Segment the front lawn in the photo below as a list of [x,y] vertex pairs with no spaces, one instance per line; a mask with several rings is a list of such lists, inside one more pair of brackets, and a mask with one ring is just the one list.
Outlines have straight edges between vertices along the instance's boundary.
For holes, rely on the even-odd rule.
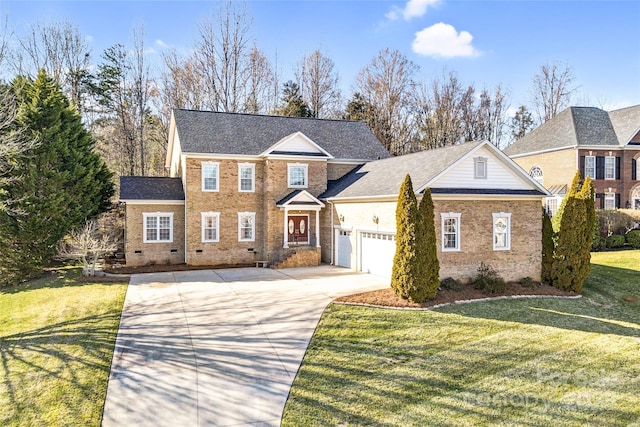
[[0,426],[99,426],[101,419],[114,344],[127,283],[104,283],[75,281],[79,274],[77,269],[49,272],[43,278],[14,288],[0,289]]
[[640,251],[593,253],[591,275],[585,284],[583,298],[576,300],[504,300],[446,307],[435,311],[400,311],[337,305],[330,306],[324,314],[296,378],[284,411],[283,426],[318,425],[388,425],[487,426],[491,425],[562,426],[629,426],[640,421]]

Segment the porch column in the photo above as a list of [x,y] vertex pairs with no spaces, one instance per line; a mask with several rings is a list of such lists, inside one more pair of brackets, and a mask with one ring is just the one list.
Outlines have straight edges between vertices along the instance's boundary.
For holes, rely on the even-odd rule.
[[316,247],[319,248],[320,246],[320,235],[319,218],[320,210],[316,210],[316,214],[315,216],[316,222],[315,220],[316,236]]
[[287,217],[287,207],[284,207],[284,211],[283,230],[283,248],[288,248],[288,235],[287,228],[288,230]]

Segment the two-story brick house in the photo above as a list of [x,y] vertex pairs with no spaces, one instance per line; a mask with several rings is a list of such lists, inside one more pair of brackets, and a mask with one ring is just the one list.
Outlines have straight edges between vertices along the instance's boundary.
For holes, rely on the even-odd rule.
[[593,179],[596,196],[596,207],[603,209],[628,208],[640,208],[640,177],[637,167],[640,157],[640,105],[607,112],[595,107],[570,107],[505,149],[504,152],[548,189],[553,195],[547,201],[548,211],[554,213],[578,169],[583,176],[589,176]]
[[193,265],[250,265],[262,260],[281,267],[329,263],[389,277],[395,249],[395,212],[399,188],[407,172],[412,176],[418,197],[425,188],[430,187],[434,195],[441,275],[469,278],[483,261],[488,262],[508,279],[540,276],[541,246],[541,200],[549,194],[544,188],[498,149],[486,142],[475,142],[392,158],[363,122],[175,110],[171,121],[166,166],[170,172],[170,178],[122,177],[120,200],[126,204],[125,252],[127,265],[182,263]]

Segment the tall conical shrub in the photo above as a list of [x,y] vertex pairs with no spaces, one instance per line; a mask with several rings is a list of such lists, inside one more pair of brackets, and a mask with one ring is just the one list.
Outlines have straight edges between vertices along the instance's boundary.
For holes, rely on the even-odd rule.
[[542,211],[542,270],[541,274],[543,283],[552,283],[552,273],[554,249],[554,234],[551,219],[543,206]]
[[401,186],[398,198],[396,212],[396,251],[392,271],[391,286],[396,295],[404,299],[409,299],[410,293],[409,289],[416,289],[416,280],[418,268],[417,257],[416,241],[418,210],[417,203],[410,176],[407,174]]
[[409,299],[415,302],[421,303],[428,299],[432,299],[436,296],[439,285],[439,262],[437,256],[437,250],[434,219],[434,207],[430,189],[426,188],[418,207],[417,248],[418,275],[416,288],[409,290]]

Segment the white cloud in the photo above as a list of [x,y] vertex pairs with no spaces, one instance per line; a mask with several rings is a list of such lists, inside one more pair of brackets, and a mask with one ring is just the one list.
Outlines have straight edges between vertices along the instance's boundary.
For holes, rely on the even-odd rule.
[[451,25],[440,22],[417,32],[412,45],[412,50],[416,53],[420,55],[445,58],[462,57],[473,57],[478,56],[482,53],[472,46],[473,35],[466,31],[459,32]]
[[161,39],[157,39],[155,42],[156,45],[162,48],[169,48],[169,45],[162,40]]
[[391,10],[385,15],[388,19],[392,20],[396,20],[401,16],[406,20],[411,20],[412,18],[419,17],[423,16],[426,12],[428,7],[436,6],[442,0],[409,0],[403,9],[396,6],[393,6]]

